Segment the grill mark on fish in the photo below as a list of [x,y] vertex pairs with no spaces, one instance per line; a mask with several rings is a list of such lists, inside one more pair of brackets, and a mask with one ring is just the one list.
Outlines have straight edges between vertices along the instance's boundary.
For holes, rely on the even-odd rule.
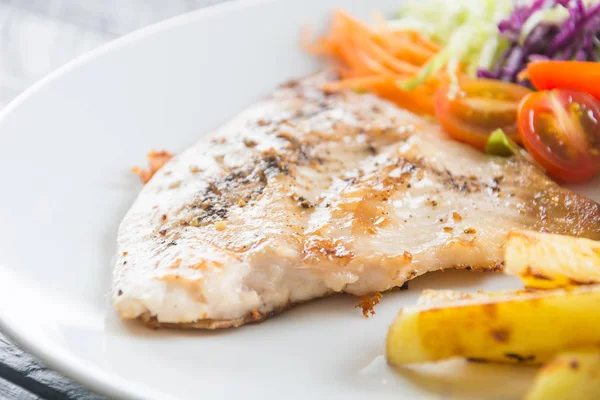
[[226,219],[231,207],[242,207],[257,199],[264,191],[268,183],[268,177],[280,174],[291,174],[291,165],[283,159],[284,157],[272,150],[262,152],[257,160],[249,167],[245,167],[236,171],[231,171],[226,175],[207,183],[207,187],[199,197],[197,201],[189,206],[194,211],[192,216],[183,221],[183,224],[198,227]]

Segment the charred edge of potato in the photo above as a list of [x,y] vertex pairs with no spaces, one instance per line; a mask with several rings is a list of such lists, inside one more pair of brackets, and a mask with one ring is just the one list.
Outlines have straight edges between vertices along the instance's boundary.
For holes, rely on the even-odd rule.
[[600,282],[600,242],[588,239],[552,234],[527,231],[513,231],[509,233],[505,248],[505,270],[507,274],[520,277],[527,288],[540,289],[568,288],[573,286],[594,284]]

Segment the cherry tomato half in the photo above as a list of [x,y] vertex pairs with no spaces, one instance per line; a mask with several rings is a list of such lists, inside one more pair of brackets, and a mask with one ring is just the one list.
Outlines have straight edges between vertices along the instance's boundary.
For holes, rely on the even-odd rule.
[[446,132],[456,139],[470,144],[482,150],[484,149],[490,134],[495,130],[500,128],[513,140],[520,143],[517,121],[517,112],[520,101],[532,91],[520,85],[489,79],[462,79],[460,83],[461,92],[452,98],[449,97],[449,84],[442,85],[435,95],[435,115]]
[[519,130],[523,144],[535,160],[544,167],[549,175],[557,180],[565,182],[580,182],[592,178],[600,169],[600,103],[589,94],[577,91],[557,89],[557,90],[536,92],[530,94],[522,100],[518,111]]

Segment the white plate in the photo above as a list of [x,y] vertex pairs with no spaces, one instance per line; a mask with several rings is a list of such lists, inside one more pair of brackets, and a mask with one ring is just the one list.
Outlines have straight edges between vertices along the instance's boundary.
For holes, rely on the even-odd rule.
[[387,327],[400,306],[414,302],[421,288],[492,289],[516,286],[516,281],[499,275],[458,272],[437,273],[411,282],[409,291],[386,294],[373,319],[365,320],[353,306],[355,299],[339,296],[300,306],[262,324],[218,332],[153,331],[117,319],[107,300],[117,225],[141,187],[128,168],[144,161],[144,153],[152,148],[179,151],[284,80],[309,73],[318,66],[299,49],[299,32],[305,21],[324,23],[336,5],[366,17],[373,6],[392,11],[400,0],[363,1],[341,0],[281,0],[228,3],[180,17],[128,36],[74,62],[32,87],[0,115],[0,181],[3,185],[0,207],[0,320],[2,329],[52,366],[110,397],[159,399],[228,398],[320,398],[367,399],[472,398],[507,399],[520,398],[533,374],[531,369],[466,364],[461,361],[403,371],[391,371],[382,356]]

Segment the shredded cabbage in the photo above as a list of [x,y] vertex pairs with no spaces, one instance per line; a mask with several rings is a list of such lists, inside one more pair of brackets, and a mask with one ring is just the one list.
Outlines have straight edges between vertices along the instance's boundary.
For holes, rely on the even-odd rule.
[[472,76],[476,76],[478,69],[488,69],[492,67],[496,58],[508,45],[508,41],[499,35],[498,22],[509,16],[513,9],[512,0],[423,0],[410,2],[398,12],[396,19],[389,21],[389,25],[392,29],[401,30],[416,30],[445,47],[426,64],[414,78],[398,83],[403,88],[407,91],[416,87],[445,66],[455,87],[451,93],[458,89],[457,69],[461,66],[462,71]]
[[569,18],[570,15],[568,10],[561,5],[557,5],[549,9],[542,9],[535,11],[531,16],[530,15],[522,26],[518,42],[521,46],[525,44],[526,39],[539,24],[543,24],[560,25]]

